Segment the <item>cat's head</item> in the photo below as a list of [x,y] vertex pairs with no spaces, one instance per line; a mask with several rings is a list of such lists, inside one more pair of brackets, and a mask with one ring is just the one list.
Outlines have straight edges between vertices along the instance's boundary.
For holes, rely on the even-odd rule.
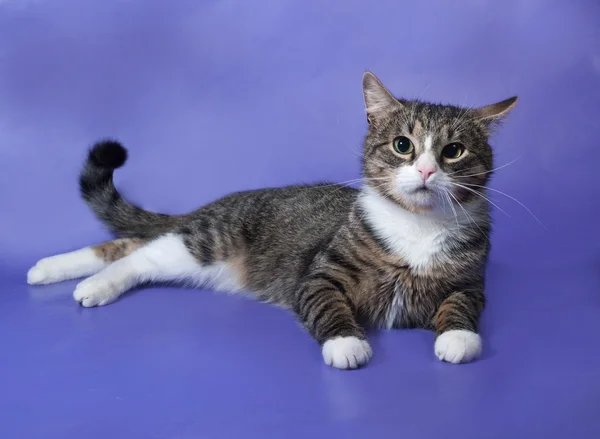
[[488,181],[493,169],[492,151],[488,141],[492,128],[497,125],[516,103],[516,96],[481,108],[463,108],[455,106],[433,104],[395,98],[372,73],[367,72],[363,77],[363,90],[369,128],[365,141],[362,161],[364,182],[383,196],[414,212],[427,212],[445,203],[467,203],[475,198]]

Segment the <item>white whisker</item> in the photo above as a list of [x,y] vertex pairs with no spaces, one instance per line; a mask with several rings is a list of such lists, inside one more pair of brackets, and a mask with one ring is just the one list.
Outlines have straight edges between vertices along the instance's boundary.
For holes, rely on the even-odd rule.
[[549,230],[546,227],[532,211],[525,205],[520,201],[512,196],[505,193],[499,190],[479,185],[471,184],[464,183],[465,185],[475,187],[483,188],[500,194],[503,195],[519,204],[522,207],[547,231]]
[[462,205],[459,201],[454,195],[451,191],[446,192],[455,200],[458,205],[473,224],[478,228],[482,235],[483,236],[489,241],[489,238],[483,231],[475,221],[472,217]]
[[[479,173],[474,174],[457,176],[458,179],[458,177],[463,178],[481,175],[488,174],[511,165],[513,164],[523,156],[521,155],[509,162],[496,168],[486,171]],[[449,176],[453,176],[461,172],[468,171],[472,169],[475,169],[475,167],[471,167],[466,169],[457,171],[450,173],[446,174]]]
[[453,131],[457,131],[461,128],[467,117],[469,113],[472,109],[472,107],[464,106],[459,112],[459,114],[454,123],[452,124],[451,128]]
[[458,215],[449,196],[448,195],[449,190],[445,188],[442,188],[444,192],[443,193],[446,199],[452,210],[456,220],[457,228],[461,228],[460,227],[458,219]]
[[510,215],[501,208],[490,199],[479,192],[475,190],[461,184],[451,182],[451,184],[460,187],[473,193],[479,196],[491,204],[508,217],[510,218]]
[[[456,176],[456,178],[464,178],[488,174],[493,172],[511,165],[521,158],[523,156],[521,155],[516,158],[510,162],[498,167],[491,170],[479,173],[473,174]],[[462,170],[461,170],[447,175],[451,176],[457,174],[458,172],[462,172]],[[473,169],[475,168],[471,168],[469,169]]]
[[359,183],[365,181],[387,180],[389,179],[388,177],[384,178],[374,178],[360,177],[362,178],[358,178],[341,182],[337,182],[328,184],[320,185],[320,187],[341,186],[349,186],[354,183]]

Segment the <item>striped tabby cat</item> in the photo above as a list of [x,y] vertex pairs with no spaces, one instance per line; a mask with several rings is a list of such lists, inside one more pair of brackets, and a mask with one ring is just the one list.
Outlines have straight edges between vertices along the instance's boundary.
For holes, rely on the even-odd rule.
[[366,364],[373,354],[363,328],[428,328],[436,331],[435,356],[450,363],[470,362],[482,352],[478,323],[484,304],[484,273],[489,247],[490,220],[485,188],[493,169],[492,152],[488,142],[491,130],[515,104],[516,97],[477,109],[448,106],[394,98],[371,72],[363,76],[363,90],[369,128],[364,142],[362,187],[358,190],[340,185],[316,184],[249,191],[232,194],[185,215],[166,215],[146,211],[126,201],[113,186],[113,171],[124,164],[128,153],[117,141],[103,141],[92,147],[80,177],[81,194],[94,213],[119,237],[113,241],[42,259],[28,273],[29,284],[44,284],[91,275],[76,286],[73,297],[84,307],[107,305],[133,287],[147,281],[177,281],[229,292],[250,291],[260,300],[289,308],[321,346],[324,363],[337,368],[352,369]]

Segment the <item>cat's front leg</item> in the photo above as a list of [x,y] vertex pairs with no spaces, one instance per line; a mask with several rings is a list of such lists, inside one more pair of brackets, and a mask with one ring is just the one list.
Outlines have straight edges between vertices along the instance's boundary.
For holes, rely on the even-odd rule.
[[310,333],[321,345],[323,358],[327,365],[341,369],[354,369],[364,365],[369,361],[372,355],[372,350],[366,338],[364,330],[356,321],[354,306],[341,283],[331,276],[323,274],[324,275],[313,275],[300,286],[295,299],[294,310]]
[[436,333],[436,339],[434,348],[435,354],[440,360],[451,363],[465,363],[473,361],[480,356],[482,349],[482,343],[481,338],[477,331],[480,315],[485,303],[485,299],[482,291],[457,292],[454,293],[444,300],[438,309],[433,320]]

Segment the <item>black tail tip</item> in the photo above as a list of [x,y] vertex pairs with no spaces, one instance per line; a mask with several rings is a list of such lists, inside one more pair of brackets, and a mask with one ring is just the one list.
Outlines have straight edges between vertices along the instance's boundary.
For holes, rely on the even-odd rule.
[[127,161],[127,151],[119,142],[112,140],[104,140],[95,144],[91,149],[89,153],[89,161],[95,165],[102,168],[116,169],[122,166]]

